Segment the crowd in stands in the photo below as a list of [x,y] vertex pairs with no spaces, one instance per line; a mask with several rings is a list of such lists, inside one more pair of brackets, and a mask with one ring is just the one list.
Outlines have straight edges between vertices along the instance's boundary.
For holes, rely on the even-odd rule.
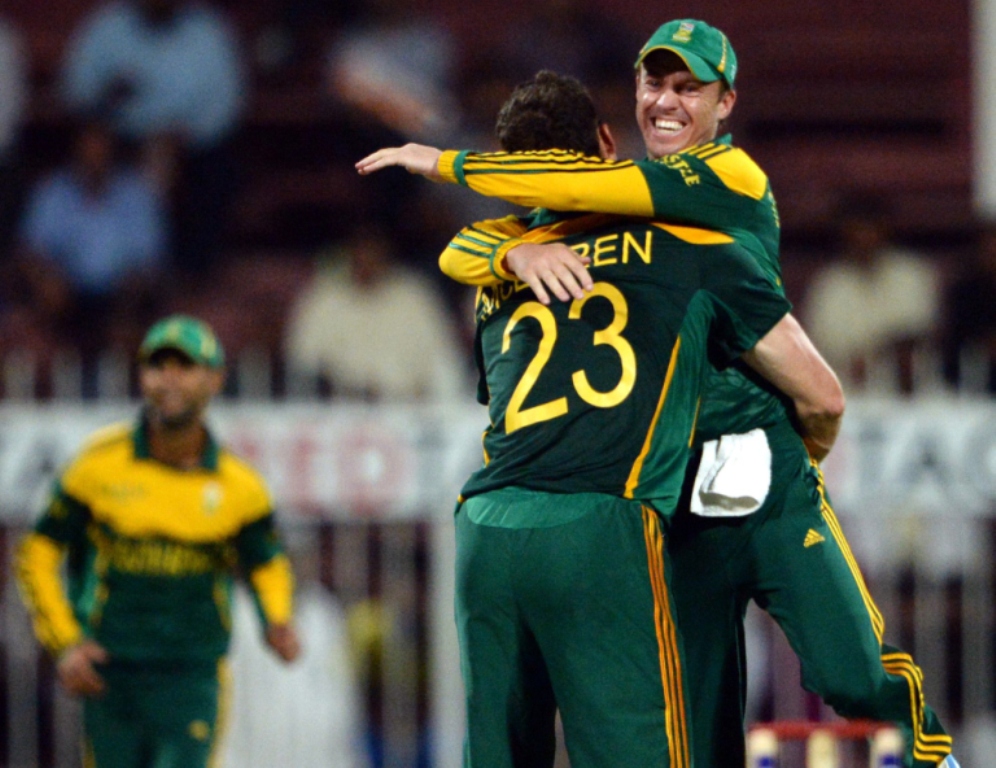
[[[523,23],[471,43],[444,13],[410,13],[400,0],[203,3],[192,0],[96,0],[83,4],[52,61],[39,62],[35,27],[15,18],[0,19],[0,390],[8,396],[12,365],[31,368],[30,388],[37,397],[56,394],[53,371],[66,359],[79,363],[83,395],[93,394],[101,359],[134,349],[141,330],[162,313],[187,310],[212,322],[233,354],[263,354],[288,381],[305,376],[326,396],[411,400],[442,399],[471,392],[469,292],[440,279],[434,259],[454,231],[469,221],[515,210],[446,185],[428,185],[400,172],[357,178],[351,165],[372,149],[411,140],[441,145],[493,149],[492,118],[512,86],[544,67],[575,75],[587,84],[616,133],[623,157],[639,155],[627,75],[642,32],[608,20],[593,4],[561,0],[531,6]],[[976,390],[996,391],[996,320],[992,308],[994,229],[981,223],[954,259],[900,247],[903,233],[890,231],[888,199],[843,193],[818,258],[803,259],[805,278],[792,298],[817,341],[851,390],[881,386],[907,393],[917,388],[924,359],[937,364],[951,386],[968,380]]]

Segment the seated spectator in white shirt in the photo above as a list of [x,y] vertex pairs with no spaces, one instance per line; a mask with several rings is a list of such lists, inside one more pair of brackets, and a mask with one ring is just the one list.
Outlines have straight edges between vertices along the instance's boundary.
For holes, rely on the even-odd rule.
[[334,396],[380,402],[446,402],[463,395],[469,399],[471,391],[458,336],[443,300],[427,278],[395,262],[392,241],[383,231],[360,224],[339,250],[333,251],[331,260],[322,261],[314,280],[297,299],[288,324],[285,349],[289,367],[300,375],[322,377],[331,385]]
[[939,326],[940,306],[940,285],[936,267],[924,256],[893,243],[889,215],[883,200],[877,197],[859,196],[846,202],[839,219],[841,248],[839,257],[827,265],[815,276],[806,296],[805,307],[808,333],[847,388],[867,388],[909,392],[913,387],[915,356],[930,353]]

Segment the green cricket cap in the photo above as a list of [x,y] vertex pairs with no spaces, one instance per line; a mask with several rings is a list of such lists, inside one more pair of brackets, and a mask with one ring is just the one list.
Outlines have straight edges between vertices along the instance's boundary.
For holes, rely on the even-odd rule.
[[212,329],[202,321],[186,315],[173,315],[157,322],[148,331],[139,349],[139,360],[145,362],[156,352],[166,349],[176,350],[187,356],[197,364],[212,368],[221,368],[224,364],[224,351]]
[[722,79],[732,90],[737,70],[737,57],[725,34],[705,22],[692,19],[679,19],[666,23],[658,28],[641,50],[635,65],[639,67],[647,55],[656,50],[669,50],[678,55],[685,63],[692,74],[703,82],[711,82]]

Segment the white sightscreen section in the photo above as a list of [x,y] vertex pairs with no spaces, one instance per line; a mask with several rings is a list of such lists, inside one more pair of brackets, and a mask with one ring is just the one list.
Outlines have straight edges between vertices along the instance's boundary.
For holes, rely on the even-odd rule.
[[974,201],[977,212],[983,215],[996,216],[996,0],[974,0],[972,34],[974,74],[973,108],[974,112],[974,168],[975,180]]

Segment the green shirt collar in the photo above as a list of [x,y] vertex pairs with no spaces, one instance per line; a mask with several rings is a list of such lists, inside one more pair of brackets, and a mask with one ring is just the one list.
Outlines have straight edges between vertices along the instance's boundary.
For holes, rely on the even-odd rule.
[[692,151],[705,145],[712,144],[727,146],[732,146],[733,144],[732,133],[727,133],[708,141],[680,150],[676,154],[683,154]]
[[[138,421],[132,435],[134,446],[134,454],[136,459],[145,459],[154,460],[151,454],[148,436],[148,425],[146,415],[143,411]],[[204,450],[199,463],[199,467],[212,472],[217,471],[220,451],[220,446],[209,429],[205,428],[207,437]]]
[[732,146],[733,141],[731,133],[727,133],[713,139],[701,143],[701,144],[690,147],[680,151],[678,154],[683,154],[706,145],[715,145]]

